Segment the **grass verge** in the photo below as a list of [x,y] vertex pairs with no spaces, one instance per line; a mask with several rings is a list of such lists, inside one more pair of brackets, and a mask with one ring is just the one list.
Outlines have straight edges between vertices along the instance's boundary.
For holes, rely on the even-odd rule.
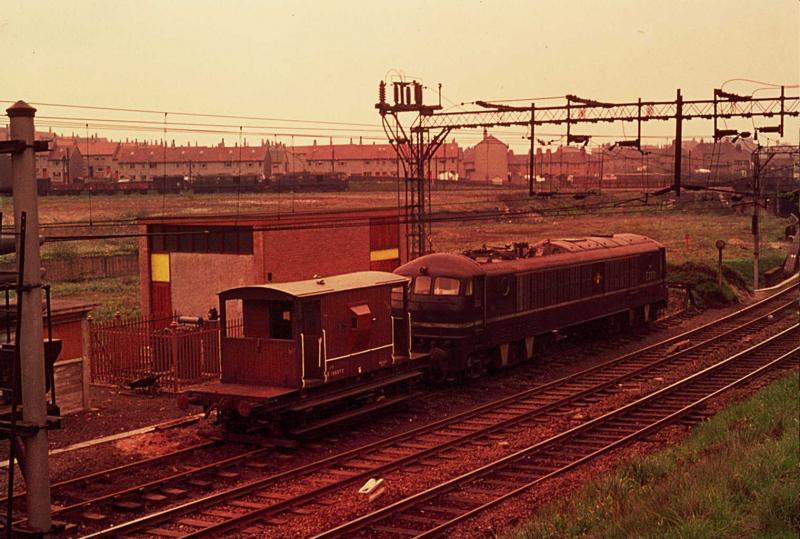
[[92,311],[92,316],[97,320],[107,320],[113,317],[115,313],[119,312],[124,316],[135,316],[140,313],[139,296],[139,275],[113,278],[95,279],[71,282],[59,281],[51,283],[53,299],[69,299],[97,303],[98,307]]
[[698,427],[686,441],[666,451],[620,466],[614,473],[593,481],[568,500],[545,506],[526,524],[506,534],[504,539],[531,539],[580,537],[695,538],[746,537],[795,538],[800,536],[800,404],[797,397],[800,375],[796,372],[778,380],[747,401],[734,405]]

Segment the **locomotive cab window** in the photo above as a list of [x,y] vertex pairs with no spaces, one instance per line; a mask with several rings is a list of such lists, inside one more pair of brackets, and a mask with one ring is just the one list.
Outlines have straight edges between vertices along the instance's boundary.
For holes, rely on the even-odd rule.
[[435,295],[450,296],[455,296],[459,294],[460,285],[460,281],[457,279],[446,277],[437,277],[434,284],[433,293]]
[[413,293],[419,295],[427,295],[431,293],[431,285],[432,281],[431,277],[425,276],[419,276],[414,279],[413,288]]

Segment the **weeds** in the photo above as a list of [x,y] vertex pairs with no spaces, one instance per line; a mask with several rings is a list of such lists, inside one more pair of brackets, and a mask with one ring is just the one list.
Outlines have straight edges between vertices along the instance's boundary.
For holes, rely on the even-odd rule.
[[543,507],[528,524],[507,534],[507,539],[582,537],[708,538],[727,537],[797,537],[800,532],[800,452],[798,446],[800,411],[797,395],[800,376],[794,373],[775,382],[749,400],[733,406],[695,429],[691,436],[681,444],[661,453],[621,465],[614,473],[590,483],[568,500]]

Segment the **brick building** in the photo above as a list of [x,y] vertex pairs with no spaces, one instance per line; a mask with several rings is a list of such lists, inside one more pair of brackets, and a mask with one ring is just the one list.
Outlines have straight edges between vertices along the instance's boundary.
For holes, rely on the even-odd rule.
[[[315,173],[337,172],[350,176],[379,177],[396,177],[398,168],[396,152],[390,144],[352,144],[320,145],[316,144],[309,146],[286,147],[286,160],[287,172],[298,172],[305,171]],[[443,143],[431,160],[431,175],[439,179],[456,179],[464,175],[463,164],[463,152],[456,142]],[[401,164],[400,174],[402,177],[403,171]]]
[[83,157],[78,146],[71,144],[59,144],[59,139],[55,139],[51,144],[51,150],[48,152],[40,152],[35,155],[35,166],[37,179],[50,179],[53,183],[60,184],[69,184],[73,183],[83,175],[84,163]]
[[158,317],[175,312],[183,315],[204,316],[217,302],[217,293],[224,289],[244,285],[297,280],[362,270],[390,271],[406,261],[405,244],[405,227],[398,209],[386,209],[315,213],[267,214],[231,216],[178,217],[140,220],[140,230],[148,236],[139,239],[139,254],[142,312]]
[[83,167],[80,176],[86,181],[92,181],[115,180],[119,178],[119,169],[116,154],[120,144],[103,138],[92,137],[88,138],[65,138],[59,137],[55,139],[55,144],[62,147],[71,146],[77,147],[82,157]]
[[473,147],[464,150],[464,167],[465,177],[472,181],[490,182],[496,184],[502,184],[510,181],[509,170],[509,146],[490,134],[484,129],[483,139]]
[[695,169],[702,168],[710,171],[715,175],[727,175],[737,177],[747,177],[752,175],[752,156],[756,146],[746,138],[735,143],[727,140],[722,140],[715,143],[701,141],[693,145],[692,154],[692,161]]
[[183,176],[191,179],[198,176],[213,175],[266,175],[270,169],[270,153],[267,145],[253,146],[167,146],[135,144],[121,144],[116,156],[120,177],[135,180],[151,180],[157,176]]

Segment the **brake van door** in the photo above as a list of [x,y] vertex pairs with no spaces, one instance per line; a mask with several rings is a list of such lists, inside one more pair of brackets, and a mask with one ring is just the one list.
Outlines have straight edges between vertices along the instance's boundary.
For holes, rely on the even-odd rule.
[[320,312],[320,302],[318,301],[307,301],[302,304],[302,358],[306,383],[315,383],[322,382],[323,378],[323,367],[324,359],[321,353],[322,349],[321,336],[322,338]]

